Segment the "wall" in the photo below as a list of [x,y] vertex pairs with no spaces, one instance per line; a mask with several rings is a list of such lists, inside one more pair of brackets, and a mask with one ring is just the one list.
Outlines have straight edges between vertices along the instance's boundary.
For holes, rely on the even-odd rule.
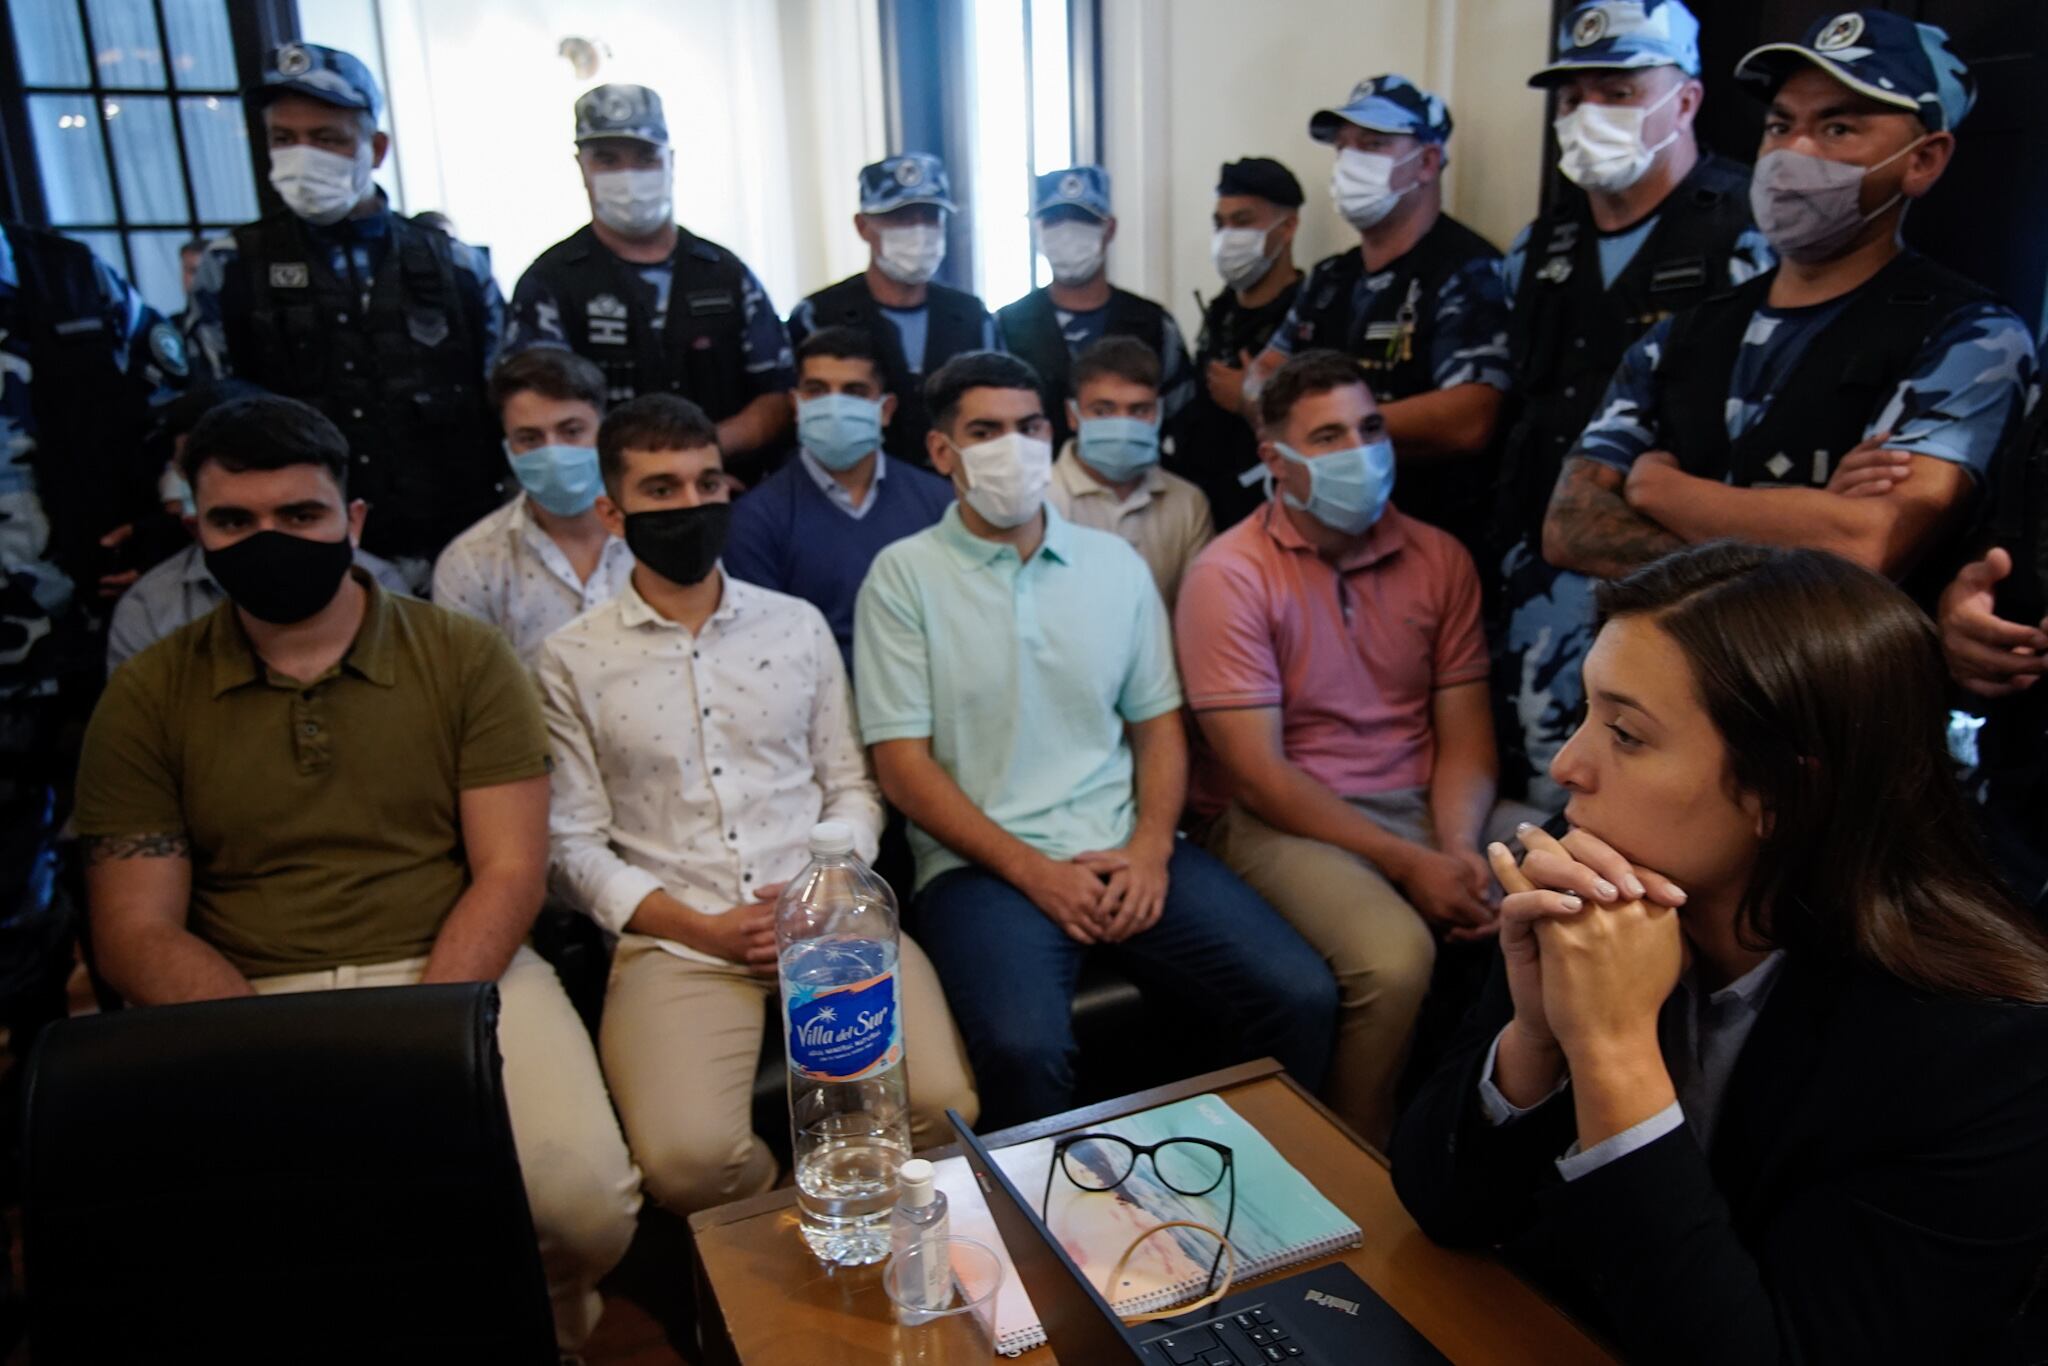
[[1455,125],[1445,207],[1503,248],[1536,211],[1545,102],[1524,83],[1548,52],[1547,7],[1536,0],[1294,0],[1253,7],[1240,0],[1103,0],[1105,159],[1115,182],[1119,228],[1110,263],[1113,278],[1170,306],[1192,338],[1198,319],[1194,290],[1211,299],[1221,287],[1209,258],[1210,212],[1217,169],[1223,161],[1251,155],[1272,155],[1292,168],[1307,193],[1295,255],[1303,267],[1357,240],[1335,212],[1327,190],[1331,152],[1307,137],[1307,118],[1317,108],[1334,106],[1364,76],[1395,70],[1440,93],[1452,107]]
[[[855,205],[857,167],[880,155],[882,111],[874,0],[544,0],[301,0],[301,25],[309,41],[361,44],[380,31],[391,109],[387,121],[399,150],[394,197],[408,213],[436,208],[451,214],[464,238],[491,247],[496,274],[507,293],[531,259],[589,219],[573,149],[573,103],[582,90],[605,81],[644,83],[660,92],[677,150],[677,215],[689,229],[731,247],[753,266],[779,310],[864,262],[864,250],[847,224]],[[579,80],[557,47],[570,35],[602,41],[611,54],[592,80]]]

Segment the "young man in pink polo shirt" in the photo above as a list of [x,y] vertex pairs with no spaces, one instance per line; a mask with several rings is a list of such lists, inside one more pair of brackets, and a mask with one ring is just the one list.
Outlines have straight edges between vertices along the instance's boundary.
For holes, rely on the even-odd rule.
[[1456,539],[1389,506],[1395,457],[1384,419],[1353,360],[1322,349],[1291,357],[1261,392],[1261,452],[1277,496],[1208,546],[1187,574],[1176,609],[1176,638],[1186,694],[1211,753],[1210,804],[1227,800],[1207,833],[1210,847],[1324,955],[1339,982],[1341,1015],[1327,1098],[1370,1141],[1383,1141],[1392,1127],[1395,1084],[1431,977],[1437,935],[1465,941],[1494,933],[1498,892],[1480,850],[1537,813],[1496,802],[1497,769],[1476,569]]

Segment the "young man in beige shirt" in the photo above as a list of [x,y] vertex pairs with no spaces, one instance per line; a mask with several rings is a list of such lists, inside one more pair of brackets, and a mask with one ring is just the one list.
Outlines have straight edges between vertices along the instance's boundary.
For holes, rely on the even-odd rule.
[[1074,396],[1068,403],[1070,422],[1077,435],[1066,443],[1054,465],[1047,497],[1061,515],[1076,524],[1113,533],[1134,547],[1148,567],[1170,611],[1183,574],[1215,533],[1207,496],[1192,482],[1159,468],[1160,368],[1157,353],[1133,337],[1109,336],[1089,346],[1076,360],[1070,374]]

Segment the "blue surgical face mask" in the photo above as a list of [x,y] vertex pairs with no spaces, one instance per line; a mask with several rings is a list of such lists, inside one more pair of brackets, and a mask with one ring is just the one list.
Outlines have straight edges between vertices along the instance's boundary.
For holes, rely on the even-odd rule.
[[505,448],[508,460],[521,486],[543,509],[557,516],[569,517],[578,516],[590,509],[603,486],[595,447],[564,445],[550,445],[523,452],[513,452],[508,443]]
[[1106,479],[1119,483],[1134,478],[1159,460],[1159,429],[1153,421],[1118,416],[1081,419],[1077,428],[1078,455],[1082,461]]
[[846,471],[879,446],[882,432],[881,401],[842,393],[830,393],[798,401],[798,431],[802,447],[829,470]]
[[1306,458],[1282,443],[1275,443],[1275,450],[1285,459],[1307,467],[1310,477],[1310,496],[1305,502],[1283,491],[1282,498],[1287,505],[1310,515],[1330,529],[1346,535],[1361,535],[1381,518],[1393,487],[1395,472],[1394,448],[1390,440],[1381,441]]

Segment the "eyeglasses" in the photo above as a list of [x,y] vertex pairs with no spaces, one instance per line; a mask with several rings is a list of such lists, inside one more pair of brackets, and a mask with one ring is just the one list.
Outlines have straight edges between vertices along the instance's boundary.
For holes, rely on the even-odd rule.
[[[1225,1255],[1234,1218],[1236,1195],[1233,1151],[1228,1146],[1199,1138],[1171,1138],[1143,1146],[1111,1133],[1086,1133],[1059,1138],[1054,1147],[1041,1202],[1041,1220],[1046,1221],[1055,1171],[1060,1172],[1077,1188],[1097,1194],[1115,1190],[1134,1174],[1139,1158],[1148,1159],[1159,1183],[1181,1196],[1198,1197],[1209,1195],[1228,1179],[1230,1187],[1226,1218],[1206,1288],[1212,1291]],[[1185,1312],[1190,1306],[1182,1306],[1173,1313]]]

